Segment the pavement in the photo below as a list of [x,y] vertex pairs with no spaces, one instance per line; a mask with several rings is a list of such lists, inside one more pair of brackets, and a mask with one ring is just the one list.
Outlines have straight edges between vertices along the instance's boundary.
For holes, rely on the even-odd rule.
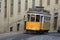
[[13,36],[21,33],[23,32],[11,32],[7,33],[4,33],[0,34],[0,39],[3,38]]
[[51,32],[42,34],[25,34],[21,32],[10,32],[8,33],[0,34],[0,40],[60,40],[60,33],[55,32]]
[[51,32],[53,33],[41,34],[19,34],[15,37],[11,40],[60,40],[60,33]]

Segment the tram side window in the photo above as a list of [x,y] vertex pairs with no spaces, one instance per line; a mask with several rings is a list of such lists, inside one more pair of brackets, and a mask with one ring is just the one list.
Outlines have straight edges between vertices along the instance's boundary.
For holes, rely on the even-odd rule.
[[46,15],[44,19],[48,21],[50,21],[50,17],[46,17]]
[[49,24],[50,24],[50,17],[46,17],[46,15],[44,19],[45,19],[44,23]]
[[28,22],[30,19],[30,15],[28,13]]
[[40,22],[40,16],[38,15],[36,15],[36,22]]
[[35,16],[33,15],[31,15],[31,21],[34,22],[35,20]]
[[42,22],[43,16],[41,16],[41,24]]

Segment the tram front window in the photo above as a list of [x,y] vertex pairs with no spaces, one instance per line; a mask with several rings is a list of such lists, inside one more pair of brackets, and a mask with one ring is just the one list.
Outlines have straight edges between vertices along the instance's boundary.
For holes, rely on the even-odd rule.
[[28,13],[28,22],[30,19],[30,15]]
[[31,17],[31,21],[34,22],[35,20],[35,16],[33,14]]
[[40,16],[38,15],[36,15],[36,22],[40,22]]

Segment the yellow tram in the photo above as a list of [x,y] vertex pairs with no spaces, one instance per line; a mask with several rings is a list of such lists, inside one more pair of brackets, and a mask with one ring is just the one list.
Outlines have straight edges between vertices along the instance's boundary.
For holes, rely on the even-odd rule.
[[44,32],[48,32],[48,31],[50,28],[50,15],[49,11],[44,10],[44,8],[42,7],[37,7],[33,8],[30,8],[27,12],[27,19],[25,23],[25,28],[26,32],[35,33],[39,33],[37,32],[41,33]]

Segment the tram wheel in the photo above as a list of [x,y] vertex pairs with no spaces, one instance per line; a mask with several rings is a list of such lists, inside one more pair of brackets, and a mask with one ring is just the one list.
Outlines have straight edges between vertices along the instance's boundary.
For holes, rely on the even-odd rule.
[[48,30],[45,30],[44,33],[48,33]]

